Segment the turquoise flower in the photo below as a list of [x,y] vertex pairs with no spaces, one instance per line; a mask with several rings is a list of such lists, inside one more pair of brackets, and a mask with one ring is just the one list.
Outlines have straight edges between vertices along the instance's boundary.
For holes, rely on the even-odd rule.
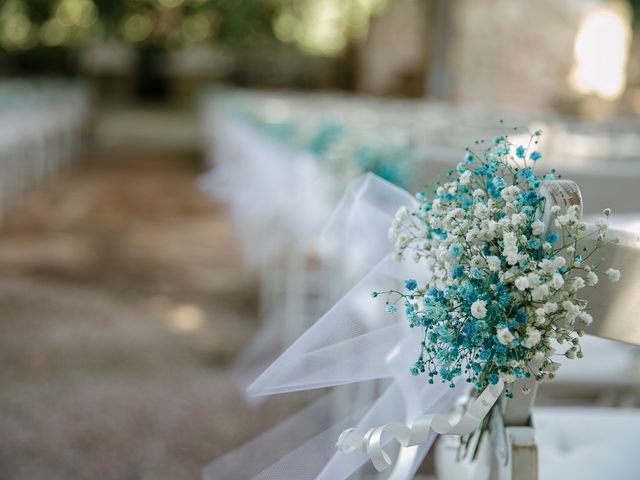
[[417,281],[414,279],[406,279],[404,283],[406,289],[410,291],[412,291],[416,289],[417,287]]
[[454,243],[450,245],[449,249],[449,253],[453,256],[457,258],[459,258],[462,254],[464,250],[463,249],[462,245],[459,243]]
[[470,271],[470,274],[471,278],[478,280],[483,280],[486,276],[485,272],[480,268],[476,267],[472,267]]
[[559,234],[556,232],[548,232],[546,236],[546,241],[551,244],[554,244],[559,238]]
[[540,241],[538,238],[532,238],[526,243],[528,244],[528,248],[532,250],[538,250],[540,247],[541,246]]
[[462,277],[462,276],[464,273],[464,266],[462,265],[457,265],[452,268],[452,275],[454,279]]

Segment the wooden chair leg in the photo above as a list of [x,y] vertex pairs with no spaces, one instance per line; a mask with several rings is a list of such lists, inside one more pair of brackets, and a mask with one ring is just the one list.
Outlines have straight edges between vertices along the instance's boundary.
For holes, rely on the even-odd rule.
[[538,480],[538,451],[536,442],[534,429],[531,427],[506,427],[506,439],[508,443],[508,456],[506,465],[499,467],[499,471],[498,480]]

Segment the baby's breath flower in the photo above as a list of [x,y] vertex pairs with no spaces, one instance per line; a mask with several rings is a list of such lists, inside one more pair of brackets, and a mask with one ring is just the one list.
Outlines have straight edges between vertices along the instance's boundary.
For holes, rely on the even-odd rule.
[[535,220],[531,225],[533,235],[539,235],[543,233],[544,231],[544,223],[539,220]]
[[536,346],[540,342],[542,337],[541,333],[538,329],[531,327],[527,327],[526,331],[526,335],[525,339],[520,343],[526,348],[532,348]]
[[620,271],[616,269],[610,268],[605,271],[605,275],[613,282],[616,282],[620,280],[621,276]]
[[[588,313],[583,311],[578,316],[578,317],[581,321],[587,325],[589,325],[591,324],[593,320],[592,316]],[[580,335],[578,336],[583,336],[581,335]]]
[[[411,327],[424,329],[425,336],[417,363],[409,368],[413,375],[426,373],[431,383],[436,376],[452,386],[457,377],[464,376],[479,389],[502,380],[508,384],[531,375],[540,381],[553,380],[560,364],[551,360],[555,352],[550,341],[569,346],[561,354],[571,358],[583,356],[580,344],[581,329],[593,321],[587,310],[587,303],[578,296],[581,289],[598,285],[599,263],[589,264],[593,252],[611,242],[607,238],[609,210],[605,210],[594,235],[595,247],[583,250],[582,240],[589,236],[579,206],[547,205],[542,184],[555,178],[555,171],[539,176],[527,161],[541,159],[539,152],[527,153],[524,147],[513,148],[506,136],[498,136],[482,155],[467,151],[465,162],[460,164],[433,191],[417,194],[418,207],[413,210],[401,209],[395,217],[389,234],[395,245],[395,257],[402,258],[407,251],[431,275],[423,285],[412,279],[405,280],[405,292],[386,291],[388,312],[395,313],[398,305],[403,305]],[[610,268],[603,274],[614,282],[620,279],[620,271]]]
[[608,229],[608,220],[605,218],[598,218],[595,222],[596,227],[600,230],[604,230]]
[[577,277],[572,280],[572,288],[576,289],[576,290],[584,288],[586,284],[584,279],[580,277]]
[[563,287],[564,283],[564,278],[558,273],[554,273],[551,279],[550,284],[553,288],[557,290]]
[[496,256],[492,255],[492,256],[487,257],[487,261],[488,267],[491,272],[497,272],[500,270],[501,266],[501,260]]
[[505,327],[498,329],[497,332],[496,336],[497,336],[499,342],[503,345],[509,345],[515,338],[511,332]]
[[517,186],[513,185],[502,189],[501,193],[501,197],[506,201],[508,202],[512,202],[520,191],[520,190]]
[[486,305],[486,301],[480,300],[476,300],[471,306],[471,313],[474,317],[478,319],[484,319],[487,313]]
[[523,276],[524,277],[520,277],[514,282],[516,287],[518,288],[518,290],[522,291],[526,290],[529,286],[529,283],[528,278]]

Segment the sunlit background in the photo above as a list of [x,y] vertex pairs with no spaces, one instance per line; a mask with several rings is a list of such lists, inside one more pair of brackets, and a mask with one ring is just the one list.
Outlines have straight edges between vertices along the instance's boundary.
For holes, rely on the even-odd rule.
[[[503,125],[543,129],[542,158],[581,183],[587,215],[609,206],[621,214],[618,225],[638,232],[640,204],[634,196],[640,176],[640,0],[32,0],[0,0],[0,479],[197,479],[203,466],[287,417],[314,395],[291,395],[255,405],[244,396],[240,377],[253,375],[331,306],[343,285],[326,266],[316,237],[349,181],[368,171],[413,191],[460,160],[462,148],[478,137],[492,137]],[[579,372],[543,397],[550,401],[572,397],[580,383],[579,403],[640,405],[638,394],[638,352],[603,349],[603,356],[621,362],[609,391]],[[341,266],[357,271],[360,251]],[[242,124],[240,130],[222,129],[225,120]],[[420,472],[433,476],[434,468],[428,460]],[[239,130],[248,136],[232,146]]]
[[5,75],[55,74],[90,77],[96,85],[101,81],[124,82],[122,93],[134,94],[133,84],[142,77],[154,83],[153,94],[175,96],[181,82],[196,79],[200,82],[220,81],[245,86],[347,89],[386,95],[425,96],[468,101],[524,101],[538,105],[573,105],[589,96],[626,104],[625,108],[637,110],[638,56],[632,31],[639,12],[636,1],[595,1],[545,2],[533,12],[516,3],[501,1],[470,2],[366,0],[240,0],[232,2],[209,0],[5,0],[0,7],[0,71]]

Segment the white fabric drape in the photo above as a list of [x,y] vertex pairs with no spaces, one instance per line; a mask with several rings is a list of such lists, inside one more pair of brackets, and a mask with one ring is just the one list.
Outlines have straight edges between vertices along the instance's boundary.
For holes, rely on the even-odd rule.
[[[342,479],[361,468],[370,468],[367,456],[357,451],[345,454],[335,451],[336,434],[346,426],[362,431],[391,422],[410,423],[419,415],[450,412],[458,398],[464,394],[465,388],[460,385],[454,388],[442,383],[428,384],[424,378],[410,376],[407,369],[415,361],[421,336],[420,329],[411,329],[401,314],[389,315],[380,300],[371,298],[371,291],[395,289],[400,290],[405,279],[412,278],[422,284],[427,278],[426,269],[410,260],[398,261],[391,259],[390,244],[376,252],[382,257],[363,278],[253,382],[247,390],[253,395],[266,395],[337,386],[336,390],[271,432],[209,465],[205,471],[204,479],[235,478],[222,473],[242,459],[249,478],[265,479],[310,478]],[[368,176],[357,180],[347,191],[326,232],[350,232],[343,235],[335,233],[326,237],[325,243],[331,250],[348,252],[349,246],[367,241],[360,234],[370,228],[370,235],[382,238],[382,226],[391,224],[393,210],[386,205],[392,197],[410,207],[415,205],[415,199],[394,186]],[[383,380],[388,386],[370,401],[338,418],[332,413],[332,397],[340,396],[340,389],[353,384]],[[433,433],[425,444],[401,450],[392,472],[378,474],[380,478],[407,479],[411,477],[428,451],[434,437]],[[609,246],[604,254],[614,262],[623,259],[626,266],[638,272],[640,244],[632,233],[612,231],[611,235],[622,239],[622,244]],[[612,309],[605,308],[606,299],[600,299],[593,305],[605,319],[610,318]],[[263,448],[273,453],[268,460],[278,457],[270,466],[259,453]],[[612,294],[615,298],[635,312],[637,306]],[[635,278],[632,273],[631,280],[623,281],[616,288],[627,288]],[[277,446],[294,439],[293,445]]]

